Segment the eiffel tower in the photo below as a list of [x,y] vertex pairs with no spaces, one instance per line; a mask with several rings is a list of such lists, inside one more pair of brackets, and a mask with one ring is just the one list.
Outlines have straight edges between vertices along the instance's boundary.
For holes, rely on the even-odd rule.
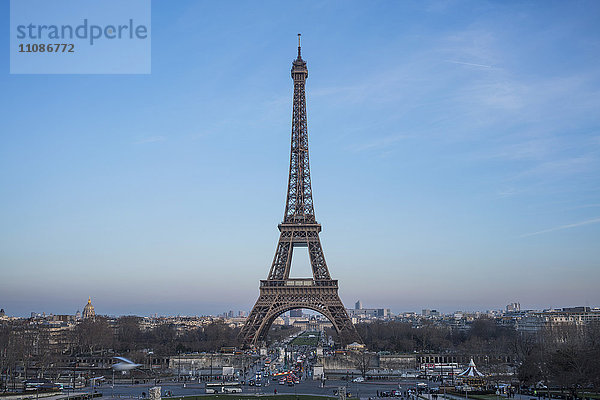
[[[239,335],[244,345],[256,346],[264,340],[275,318],[287,311],[294,309],[310,309],[321,313],[332,323],[342,343],[361,340],[346,311],[338,295],[338,281],[331,278],[324,256],[319,237],[321,226],[315,219],[310,174],[305,89],[305,84],[308,74],[306,62],[301,58],[300,33],[298,39],[298,55],[292,64],[291,74],[294,84],[290,165],[286,205],[283,222],[278,225],[280,236],[268,278],[260,281],[260,295]],[[297,247],[307,247],[313,274],[313,278],[299,279],[289,277],[293,250]]]

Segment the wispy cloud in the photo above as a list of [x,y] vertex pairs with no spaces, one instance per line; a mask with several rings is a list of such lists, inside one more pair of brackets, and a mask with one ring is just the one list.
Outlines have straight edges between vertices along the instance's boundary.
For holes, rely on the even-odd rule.
[[474,63],[457,61],[453,60],[445,60],[445,62],[470,66],[486,68],[493,68],[493,66],[489,65],[480,64]]
[[587,220],[576,223],[564,225],[535,232],[526,234],[520,236],[520,238],[533,236],[551,232],[559,231],[560,230],[569,229],[581,226],[593,224],[600,223],[600,218],[595,218]]
[[593,154],[585,154],[580,156],[562,158],[553,160],[545,161],[525,170],[513,177],[513,179],[522,179],[536,177],[536,178],[545,177],[554,180],[558,178],[595,170],[597,163],[597,157]]
[[[328,104],[359,109],[354,121],[343,129],[352,142],[345,149],[352,152],[368,152],[372,156],[394,154],[399,142],[407,137],[396,133],[410,132],[417,144],[443,143],[458,144],[466,149],[464,157],[500,183],[496,195],[502,198],[553,193],[580,193],[583,186],[589,188],[600,167],[600,138],[596,129],[598,120],[596,110],[600,100],[597,71],[584,65],[557,71],[553,74],[531,74],[523,72],[522,67],[531,66],[532,59],[518,59],[512,54],[504,36],[496,32],[478,29],[468,29],[434,39],[431,45],[395,62],[376,64],[350,82],[346,79],[333,79],[333,86],[317,88],[310,96],[326,98]],[[375,113],[380,117],[375,122],[366,116]]]
[[385,148],[389,147],[400,141],[411,137],[410,135],[402,134],[396,135],[388,136],[381,138],[365,143],[356,145],[351,147],[350,150],[357,152],[376,149]]
[[151,136],[142,138],[134,142],[134,144],[140,144],[158,142],[167,140],[166,139],[166,137],[156,135],[158,136]]
[[558,139],[553,137],[545,137],[529,139],[521,139],[517,136],[526,136],[527,134],[523,132],[519,132],[515,137],[508,135],[502,138],[500,143],[496,146],[492,147],[488,152],[483,152],[475,156],[479,160],[492,160],[496,159],[505,160],[520,160],[539,161],[555,155],[560,150],[566,147],[564,143]]
[[499,197],[504,198],[513,196],[518,193],[518,190],[517,189],[513,187],[508,187],[510,188],[501,189],[497,191],[498,198]]
[[584,204],[586,205],[582,205],[575,207],[570,208],[572,209],[576,209],[589,208],[593,208],[600,207],[600,204]]

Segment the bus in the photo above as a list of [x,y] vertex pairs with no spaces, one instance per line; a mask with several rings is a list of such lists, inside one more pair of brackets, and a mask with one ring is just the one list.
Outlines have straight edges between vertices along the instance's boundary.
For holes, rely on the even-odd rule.
[[209,394],[226,393],[242,393],[242,388],[240,382],[232,381],[234,382],[210,382],[206,383],[205,388],[205,393]]
[[61,384],[54,383],[49,380],[45,379],[33,379],[31,380],[27,380],[23,383],[23,387],[24,391],[59,391],[63,389]]

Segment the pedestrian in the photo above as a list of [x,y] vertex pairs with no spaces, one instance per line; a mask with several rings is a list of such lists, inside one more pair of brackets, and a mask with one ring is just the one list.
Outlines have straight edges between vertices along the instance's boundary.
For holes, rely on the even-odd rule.
[[277,395],[277,390],[275,387],[274,391],[274,395]]

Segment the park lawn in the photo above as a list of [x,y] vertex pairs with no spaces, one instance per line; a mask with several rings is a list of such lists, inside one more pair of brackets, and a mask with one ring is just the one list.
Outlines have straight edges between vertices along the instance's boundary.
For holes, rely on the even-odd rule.
[[[586,392],[579,391],[578,393],[578,397],[582,397],[596,399],[600,399],[600,393]],[[559,391],[552,391],[551,389],[551,393],[561,394],[560,393]],[[564,394],[568,393],[566,391],[562,393]]]
[[[579,391],[578,394],[579,398],[580,397],[595,399],[600,399],[600,393],[592,392],[585,392]],[[562,392],[557,390],[552,390],[551,388],[550,393],[551,396],[561,395],[568,396],[570,391],[566,390]],[[539,395],[546,395],[547,391],[544,389],[540,389],[538,392]],[[538,397],[533,395],[532,395],[532,397]]]
[[[300,346],[304,345],[309,346],[317,346],[320,338],[320,333],[318,332],[306,332],[292,340],[290,344]],[[314,337],[309,337],[310,335],[314,335]]]
[[502,395],[488,394],[490,395],[469,395],[469,398],[472,398],[478,400],[494,400],[503,399],[506,397]]
[[[504,395],[488,394],[473,394],[469,393],[468,396],[469,399],[480,400],[505,400],[506,396]],[[447,393],[453,396],[464,398],[465,396],[464,392],[447,391],[449,392]]]
[[262,400],[325,400],[335,398],[334,396],[297,395],[290,394],[270,395],[263,395],[233,394],[212,394],[208,395],[175,397],[169,397],[168,400],[204,400],[211,399],[218,400],[216,399],[227,400],[256,400],[258,396]]

